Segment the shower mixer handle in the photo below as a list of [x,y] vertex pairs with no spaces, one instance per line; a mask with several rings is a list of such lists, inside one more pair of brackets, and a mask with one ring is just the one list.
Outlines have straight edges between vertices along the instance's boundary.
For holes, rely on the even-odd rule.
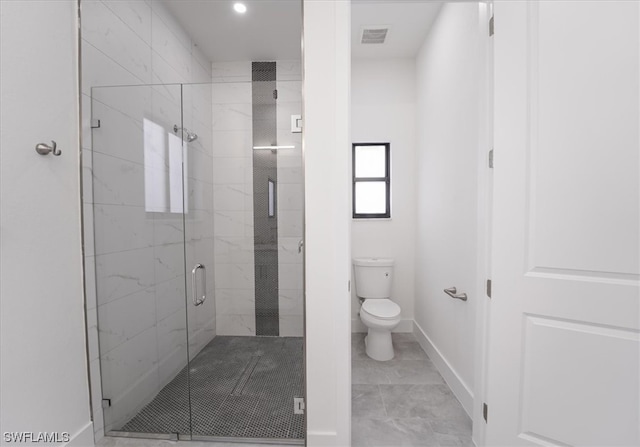
[[[206,299],[206,267],[202,264],[196,264],[192,270],[192,286],[193,302],[194,306],[198,306],[204,303]],[[198,298],[196,277],[198,269],[202,269],[201,281],[202,283],[202,296],[200,299]]]

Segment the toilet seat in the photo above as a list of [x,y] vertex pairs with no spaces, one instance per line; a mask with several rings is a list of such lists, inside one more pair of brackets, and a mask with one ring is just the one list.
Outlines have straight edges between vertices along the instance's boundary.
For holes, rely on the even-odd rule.
[[397,318],[400,316],[401,310],[398,305],[389,299],[366,299],[362,305],[361,310],[375,318],[383,320],[392,320]]

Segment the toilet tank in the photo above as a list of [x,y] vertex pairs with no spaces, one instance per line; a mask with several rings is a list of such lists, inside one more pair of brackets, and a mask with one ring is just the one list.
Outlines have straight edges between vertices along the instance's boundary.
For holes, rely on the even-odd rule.
[[392,281],[394,260],[389,258],[355,258],[353,261],[355,277],[355,288],[357,296],[365,299],[386,298],[390,298]]

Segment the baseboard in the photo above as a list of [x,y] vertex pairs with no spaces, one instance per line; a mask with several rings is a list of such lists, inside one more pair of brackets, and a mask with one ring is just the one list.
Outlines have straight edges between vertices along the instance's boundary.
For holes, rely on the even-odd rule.
[[63,445],[66,447],[87,447],[94,446],[94,441],[93,424],[90,420],[84,427],[75,434],[71,436],[71,440]]
[[[412,333],[414,329],[413,330],[414,321],[410,319],[401,320],[400,324],[391,332],[398,333]],[[362,322],[359,318],[352,319],[351,330],[352,333],[363,333],[367,332],[367,328]]]
[[460,377],[446,359],[432,342],[417,322],[414,321],[414,334],[420,345],[432,361],[458,400],[459,400],[469,417],[473,419],[473,404],[474,400],[473,393],[466,383]]
[[337,432],[333,431],[307,431],[306,444],[309,447],[320,447],[329,446],[333,447],[340,444],[337,443],[338,437]]

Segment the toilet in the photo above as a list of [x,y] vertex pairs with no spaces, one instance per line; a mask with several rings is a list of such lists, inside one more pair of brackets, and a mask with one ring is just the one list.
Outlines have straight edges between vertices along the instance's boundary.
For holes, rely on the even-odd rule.
[[391,334],[392,330],[397,327],[400,322],[401,308],[390,299],[394,260],[387,258],[354,258],[353,262],[355,277],[355,291],[361,303],[360,314],[360,319],[368,329],[368,333],[365,339],[366,353],[369,357],[379,361],[391,360],[394,356]]

